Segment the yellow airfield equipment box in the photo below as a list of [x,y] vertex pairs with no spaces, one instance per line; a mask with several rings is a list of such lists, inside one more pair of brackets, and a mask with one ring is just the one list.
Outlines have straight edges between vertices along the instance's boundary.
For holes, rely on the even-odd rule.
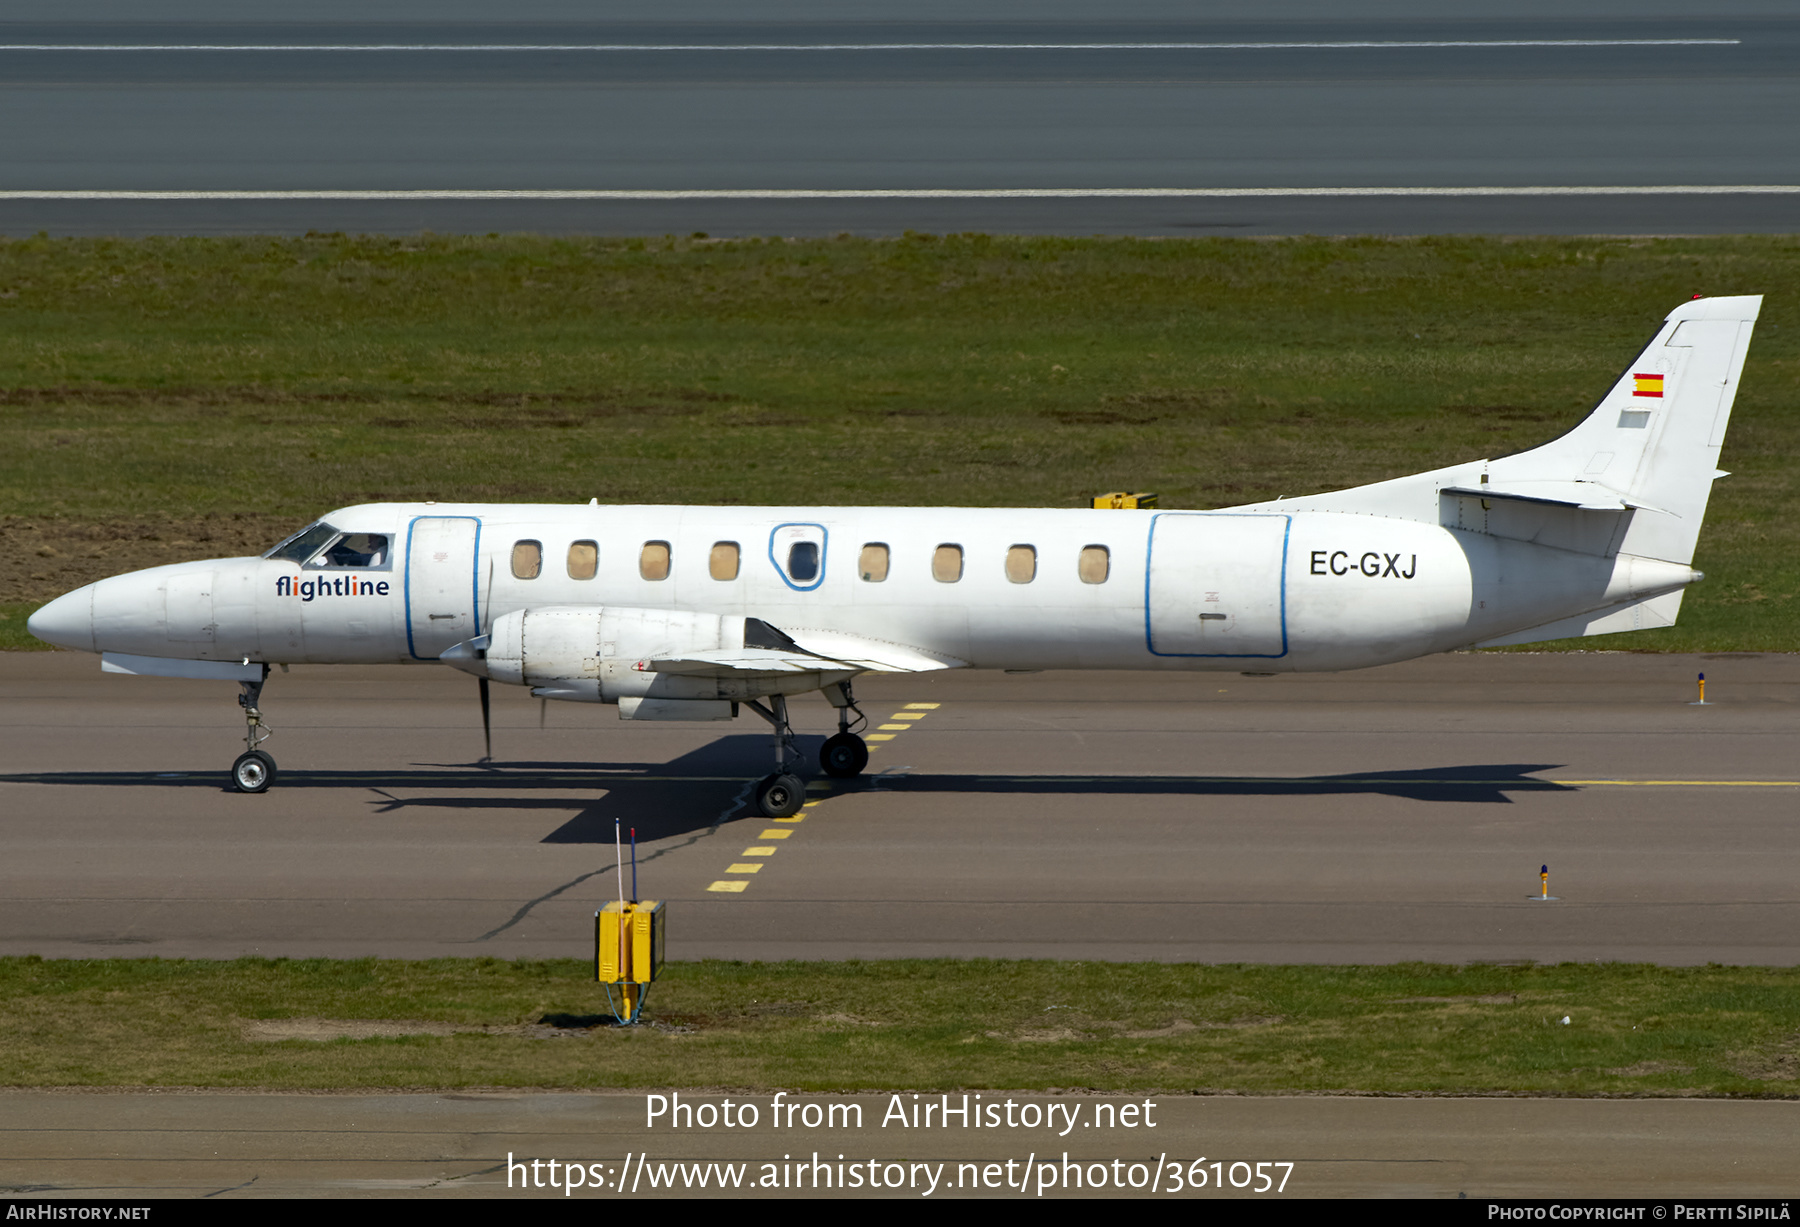
[[663,961],[664,939],[664,904],[658,901],[610,902],[596,914],[596,979],[603,984],[648,984],[656,979]]
[[1093,509],[1155,509],[1158,504],[1158,495],[1154,493],[1137,493],[1115,492],[1092,497],[1092,505]]

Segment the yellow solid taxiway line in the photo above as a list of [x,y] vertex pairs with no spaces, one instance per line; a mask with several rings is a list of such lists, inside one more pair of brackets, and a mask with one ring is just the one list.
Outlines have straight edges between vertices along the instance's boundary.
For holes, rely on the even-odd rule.
[[[878,726],[890,732],[871,733],[864,739],[869,742],[893,740],[898,734],[909,730],[940,704],[934,703],[911,703],[888,718],[892,722]],[[729,875],[740,875],[714,881],[706,889],[710,892],[741,894],[748,885],[748,875],[757,874],[767,862],[763,859],[734,862],[724,872]],[[822,794],[819,799],[807,800],[799,813],[790,817],[773,819],[777,823],[798,824],[806,819],[807,811],[817,809],[824,797],[831,795],[831,784],[825,781],[813,780],[807,784],[808,792]],[[741,855],[747,858],[771,858],[782,845],[778,842],[767,842],[745,848]],[[757,838],[766,841],[785,841],[795,833],[795,826],[765,828]],[[872,745],[868,747],[872,754],[881,747]]]

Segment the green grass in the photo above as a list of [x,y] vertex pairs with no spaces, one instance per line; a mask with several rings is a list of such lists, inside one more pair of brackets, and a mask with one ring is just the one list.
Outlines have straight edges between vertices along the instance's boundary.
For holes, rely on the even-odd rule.
[[[965,961],[670,965],[651,993],[644,1027],[591,1026],[604,1001],[581,961],[227,961],[0,959],[0,1084],[34,1086],[211,1086],[275,1088],[638,1087],[853,1090],[969,1088],[1479,1094],[1792,1096],[1800,1092],[1800,970],[1718,967],[1668,969],[1634,965],[1304,967]],[[343,1038],[352,1020],[401,1020],[374,1038]],[[340,1038],[269,1038],[300,1033]]]
[[0,603],[0,650],[48,650],[50,646],[29,635],[26,629],[27,620],[37,607],[37,602]]
[[[1139,240],[912,236],[898,241],[655,241],[516,237],[389,239],[324,235],[295,239],[0,241],[0,512],[69,527],[250,511],[298,523],[333,506],[376,499],[1071,506],[1105,489],[1155,489],[1170,507],[1213,507],[1360,483],[1538,444],[1574,424],[1671,307],[1694,293],[1769,295],[1747,369],[1698,563],[1710,579],[1690,594],[1679,629],[1627,637],[1624,645],[1659,650],[1789,650],[1800,575],[1800,238]],[[46,600],[72,571],[45,564],[0,599]]]

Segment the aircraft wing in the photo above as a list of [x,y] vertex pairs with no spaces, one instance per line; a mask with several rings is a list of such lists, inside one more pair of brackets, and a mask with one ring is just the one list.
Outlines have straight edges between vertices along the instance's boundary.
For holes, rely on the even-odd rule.
[[693,676],[729,677],[759,677],[811,672],[846,672],[855,668],[845,663],[807,654],[755,648],[688,650],[675,656],[659,656],[640,661],[636,668],[643,671]]
[[707,649],[653,656],[638,663],[639,670],[695,676],[732,677],[770,676],[802,672],[897,673],[923,672],[967,666],[963,660],[904,645],[831,631],[802,628],[775,632],[786,646]]
[[967,662],[954,657],[898,643],[814,628],[786,628],[789,636],[805,651],[845,662],[865,672],[908,673],[967,667]]

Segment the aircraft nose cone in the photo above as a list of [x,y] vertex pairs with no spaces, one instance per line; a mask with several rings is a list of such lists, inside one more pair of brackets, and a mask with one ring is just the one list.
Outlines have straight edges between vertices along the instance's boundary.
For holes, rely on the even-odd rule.
[[89,585],[51,601],[29,616],[27,625],[28,632],[43,641],[61,647],[87,651],[96,651],[93,629],[93,586]]

